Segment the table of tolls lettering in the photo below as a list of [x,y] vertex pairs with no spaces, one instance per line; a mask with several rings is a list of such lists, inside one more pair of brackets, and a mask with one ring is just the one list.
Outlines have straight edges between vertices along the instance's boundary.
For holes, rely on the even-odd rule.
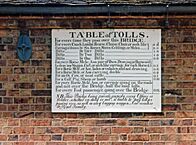
[[55,112],[161,112],[161,31],[158,29],[73,29],[56,29],[52,31],[52,111]]

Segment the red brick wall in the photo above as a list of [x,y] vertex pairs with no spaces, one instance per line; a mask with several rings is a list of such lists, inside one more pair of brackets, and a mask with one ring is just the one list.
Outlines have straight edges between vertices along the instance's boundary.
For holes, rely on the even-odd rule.
[[[196,143],[196,16],[169,16],[169,27],[165,27],[165,16],[129,16],[127,17],[111,16],[111,20],[110,27],[115,28],[162,28],[162,111],[161,113],[85,113],[51,113],[51,29],[56,28],[108,28],[108,17],[102,16],[93,17],[81,16],[43,17],[33,16],[29,17],[19,16],[14,16],[0,17],[0,145],[195,145]],[[30,31],[30,35],[33,45],[33,54],[31,60],[26,63],[20,62],[16,55],[16,47],[19,30],[18,24],[21,20],[26,22],[27,26]]]

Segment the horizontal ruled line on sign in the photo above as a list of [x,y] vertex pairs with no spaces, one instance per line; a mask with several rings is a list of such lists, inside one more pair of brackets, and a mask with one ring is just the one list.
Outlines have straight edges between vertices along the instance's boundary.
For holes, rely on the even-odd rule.
[[140,53],[143,54],[150,53],[151,54],[153,52],[137,52],[123,51],[110,51],[112,52],[108,51],[105,51],[105,53],[126,53],[124,54],[131,53],[138,53],[136,54]]
[[67,60],[73,60],[78,61],[79,59],[67,58],[64,59]]
[[68,52],[66,51],[65,53],[74,54],[78,52]]
[[134,74],[141,74],[141,75],[145,74],[149,74],[150,75],[152,73],[121,73],[124,74],[131,74],[129,75]]
[[[142,80],[140,79],[139,81],[153,81],[151,80]],[[131,81],[137,81],[139,80],[128,80]],[[119,80],[122,81],[128,81],[126,80]],[[116,81],[120,81],[118,80],[113,80]]]
[[65,55],[63,56],[70,57],[78,57],[78,55]]
[[114,57],[117,56],[122,56],[120,57],[124,56],[123,57],[127,56],[131,57],[129,56],[138,57],[152,57],[152,55],[127,55],[129,54],[123,55],[117,55],[111,54],[113,55],[103,55],[106,56]]
[[[129,95],[134,94],[144,94],[142,93],[129,93],[131,92],[123,93],[125,92],[121,93],[116,93],[118,92],[112,93],[103,93],[99,92],[99,94],[131,94]],[[94,93],[92,92],[93,93],[88,93],[84,92],[84,94],[96,94],[98,93]],[[144,93],[147,94],[159,94],[157,93]]]
[[151,76],[105,76],[108,77],[153,77]]
[[[123,80],[123,77],[122,80],[120,79],[106,79],[109,81],[115,81],[113,82],[119,81],[138,81],[138,79],[139,78],[135,77],[135,80],[131,80],[127,78],[125,79],[127,80]],[[142,80],[145,81],[149,81],[148,77],[149,78],[148,76],[146,79],[147,80]],[[132,79],[134,78],[132,77],[131,77]],[[152,80],[152,79],[151,78],[151,80]]]
[[[117,58],[114,59],[113,57],[112,60],[136,60],[136,59],[128,59],[130,58],[124,59],[125,58],[121,59],[115,59]],[[147,61],[151,60],[153,59],[139,59],[137,58],[137,60],[149,60]],[[108,61],[109,60],[111,60],[111,59],[106,59],[108,58],[104,59]]]

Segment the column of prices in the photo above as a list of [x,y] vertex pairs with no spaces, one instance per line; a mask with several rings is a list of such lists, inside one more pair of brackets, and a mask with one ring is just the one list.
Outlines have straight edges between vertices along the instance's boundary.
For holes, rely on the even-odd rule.
[[56,29],[52,31],[52,112],[161,112],[161,29],[73,29]]

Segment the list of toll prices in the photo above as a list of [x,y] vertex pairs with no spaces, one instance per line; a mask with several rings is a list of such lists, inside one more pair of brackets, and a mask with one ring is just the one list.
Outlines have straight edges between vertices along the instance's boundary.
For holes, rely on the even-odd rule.
[[73,30],[67,29],[52,30],[52,111],[55,112],[161,112],[161,31],[158,29],[77,29]]

